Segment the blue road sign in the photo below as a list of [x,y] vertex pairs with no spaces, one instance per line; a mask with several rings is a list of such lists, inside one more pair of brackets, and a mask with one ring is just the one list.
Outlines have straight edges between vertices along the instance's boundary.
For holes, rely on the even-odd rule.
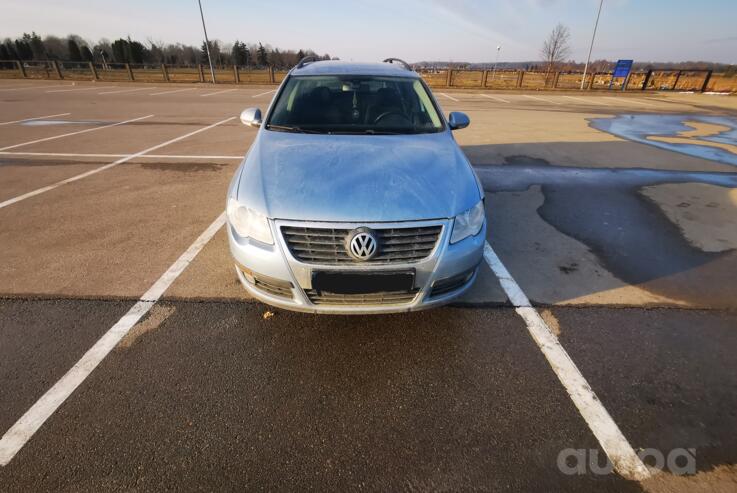
[[633,64],[633,60],[618,60],[615,68],[613,74],[613,78],[622,77],[627,77],[631,70]]

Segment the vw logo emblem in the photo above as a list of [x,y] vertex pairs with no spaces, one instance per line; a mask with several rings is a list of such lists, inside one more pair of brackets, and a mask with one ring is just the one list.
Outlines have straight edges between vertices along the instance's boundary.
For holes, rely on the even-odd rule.
[[378,243],[376,238],[371,230],[367,228],[358,228],[352,232],[352,234],[349,238],[347,248],[349,254],[355,259],[365,261],[371,259],[377,254],[378,248]]

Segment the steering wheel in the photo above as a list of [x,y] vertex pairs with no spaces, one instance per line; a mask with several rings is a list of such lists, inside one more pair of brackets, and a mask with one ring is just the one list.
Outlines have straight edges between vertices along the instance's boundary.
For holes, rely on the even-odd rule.
[[396,116],[409,123],[412,123],[404,114],[396,110],[391,110],[380,114],[374,120],[373,124],[378,124],[382,120],[390,116]]

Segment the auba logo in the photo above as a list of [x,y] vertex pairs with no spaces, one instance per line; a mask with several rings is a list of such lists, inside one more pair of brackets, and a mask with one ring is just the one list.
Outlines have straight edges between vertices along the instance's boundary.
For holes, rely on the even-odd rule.
[[369,228],[359,228],[353,232],[348,243],[348,252],[354,259],[365,261],[374,257],[378,250],[378,243],[374,234]]

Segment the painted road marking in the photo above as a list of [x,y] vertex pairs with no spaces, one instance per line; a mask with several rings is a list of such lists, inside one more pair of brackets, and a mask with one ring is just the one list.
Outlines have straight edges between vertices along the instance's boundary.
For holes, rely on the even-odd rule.
[[57,188],[61,186],[87,177],[144,155],[152,151],[182,140],[199,133],[210,129],[232,120],[237,117],[229,117],[229,118],[208,126],[199,129],[149,148],[134,154],[126,156],[111,163],[61,181],[45,187],[40,188],[22,195],[12,198],[0,203],[0,209],[23,200]]
[[487,241],[484,250],[484,259],[497,277],[508,298],[524,321],[531,336],[542,352],[570,397],[610,460],[615,470],[626,479],[639,481],[651,477],[648,468],[644,465],[568,354],[545,322],[531,305],[529,300],[503,264]]
[[252,96],[252,98],[255,98],[267,95],[276,92],[276,89],[269,91]]
[[[83,87],[83,88],[61,89],[46,91],[46,93],[59,93],[66,92],[79,91],[83,91],[96,90],[101,88],[99,87]],[[113,88],[118,86],[108,86],[106,87]]]
[[645,103],[628,97],[621,98],[613,97],[602,96],[602,98],[610,100],[614,100],[614,101],[626,104],[626,102],[629,102],[646,106],[652,107],[656,106],[654,105],[649,103]]
[[109,91],[98,93],[98,95],[118,94],[123,93],[146,90],[153,90],[158,89],[155,87],[142,87],[144,88],[126,89],[114,91]]
[[161,95],[172,94],[181,92],[185,91],[194,90],[197,88],[186,88],[182,89],[179,89],[171,91],[166,91],[148,94],[151,96]]
[[65,87],[69,87],[72,85],[68,84],[62,84],[60,85],[47,85],[41,86],[37,85],[23,86],[19,87],[5,88],[0,89],[0,91],[8,91],[28,89],[43,89],[48,88]]
[[3,122],[0,122],[0,125],[5,125],[30,121],[39,120],[47,118],[51,118],[55,117],[64,116],[70,115],[72,113],[61,113],[59,114],[47,115],[43,116],[28,118],[19,120]]
[[594,101],[592,97],[585,98],[581,98],[563,95],[562,97],[582,102],[586,104],[592,104],[610,106],[609,104],[599,101]]
[[19,90],[28,88],[37,87],[34,85],[30,85],[28,86],[12,86],[8,88],[4,88],[0,89],[0,90],[5,91]]
[[528,95],[524,95],[522,96],[530,99],[537,100],[549,103],[551,104],[560,105],[561,103],[550,100],[543,98],[535,96]]
[[99,130],[129,123],[153,117],[154,115],[145,116],[119,122],[112,124],[96,127],[86,129],[74,132],[54,136],[38,139],[31,141],[4,147],[0,149],[2,151],[33,144],[57,139]]
[[485,94],[479,94],[479,96],[499,101],[505,103],[510,103],[510,101],[504,99],[499,97]]
[[237,88],[233,88],[235,89],[228,89],[214,92],[201,95],[201,97],[207,97],[220,94],[231,92],[237,90]]
[[[11,152],[0,151],[0,155],[19,156],[59,157],[94,158],[117,158],[129,156],[131,154],[106,154],[84,153],[65,153],[43,152]],[[145,154],[137,158],[156,159],[243,159],[243,156],[235,155],[178,155],[156,154]]]
[[445,93],[443,93],[439,92],[438,94],[447,98],[453,101],[458,102],[459,102],[459,99],[457,99]]
[[217,218],[164,273],[143,295],[129,311],[98,340],[67,373],[50,388],[0,439],[0,466],[6,466],[18,452],[32,437],[45,422],[91,373],[141,318],[146,315],[164,293],[193,260],[216,233],[225,224],[225,212],[222,212]]

